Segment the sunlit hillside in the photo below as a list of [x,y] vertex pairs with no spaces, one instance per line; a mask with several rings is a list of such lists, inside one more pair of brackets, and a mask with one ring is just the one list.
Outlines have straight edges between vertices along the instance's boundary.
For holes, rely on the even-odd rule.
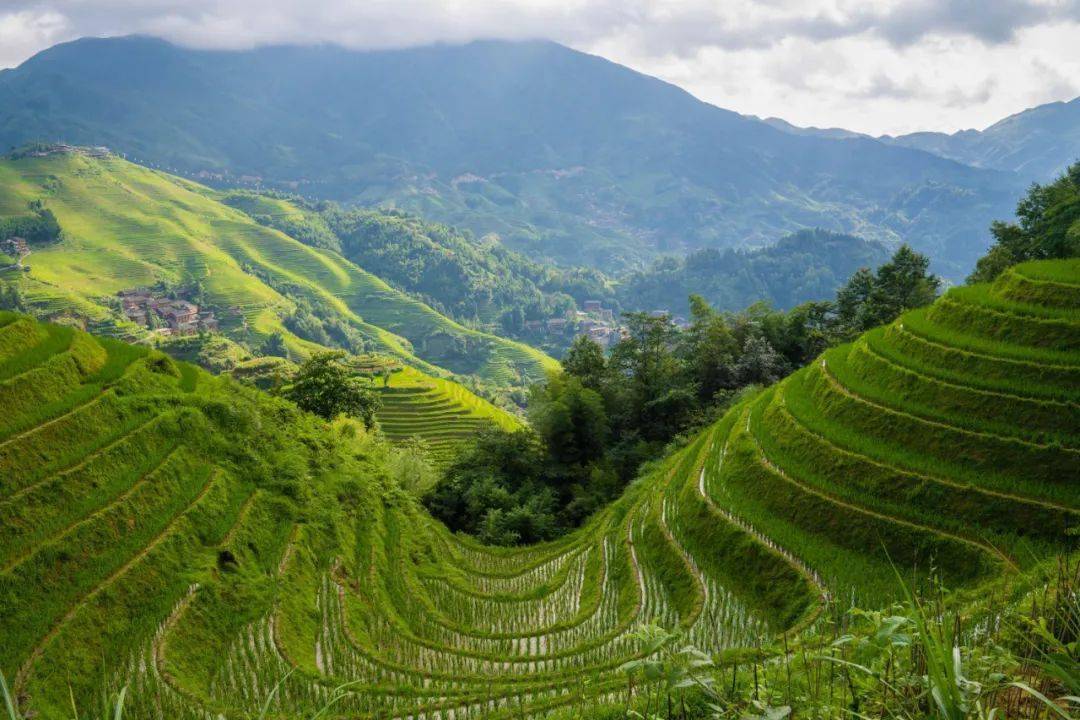
[[[92,157],[80,152],[0,160],[0,216],[23,216],[31,201],[42,201],[56,216],[64,233],[62,241],[33,249],[20,285],[35,313],[50,315],[66,313],[88,319],[92,330],[137,337],[146,333],[130,323],[124,323],[114,296],[119,292],[164,281],[175,284],[197,282],[205,294],[204,304],[216,309],[226,334],[255,345],[280,332],[290,350],[303,356],[318,346],[287,327],[285,321],[300,301],[315,307],[323,320],[335,320],[361,335],[370,350],[390,354],[429,373],[473,375],[486,382],[504,387],[542,379],[545,371],[557,365],[549,357],[525,345],[463,327],[332,252],[309,247],[277,231],[260,226],[244,214],[214,200],[205,188],[110,156]],[[4,278],[14,280],[19,274],[9,269]]]
[[[879,608],[902,595],[898,573],[918,589],[939,581],[967,598],[1012,596],[1025,578],[1061,552],[1075,551],[1080,523],[1080,314],[1080,264],[1062,261],[1020,264],[993,284],[955,289],[933,304],[831,351],[786,380],[747,399],[636,482],[579,530],[555,542],[519,549],[489,548],[450,534],[381,473],[378,447],[354,430],[328,429],[259,394],[135,348],[12,315],[0,318],[0,397],[8,411],[0,422],[0,563],[0,670],[13,679],[20,705],[51,717],[66,711],[71,699],[128,686],[127,718],[264,717],[312,717],[324,707],[332,717],[518,718],[630,700],[623,664],[648,652],[633,632],[645,622],[684,629],[686,641],[717,658],[771,641],[794,642],[821,622],[825,606]],[[282,415],[300,430],[275,432]]]

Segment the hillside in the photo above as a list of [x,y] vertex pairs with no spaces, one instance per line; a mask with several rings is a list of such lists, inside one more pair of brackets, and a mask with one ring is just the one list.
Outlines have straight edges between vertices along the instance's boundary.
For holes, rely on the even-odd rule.
[[858,137],[840,139],[787,133],[761,121],[700,102],[681,89],[601,59],[548,42],[483,42],[363,53],[330,46],[263,48],[236,52],[190,50],[145,37],[82,40],[57,46],[0,75],[0,148],[41,139],[109,146],[143,162],[227,184],[258,182],[316,197],[398,206],[478,234],[498,233],[508,245],[536,257],[611,270],[638,267],[659,255],[701,248],[759,246],[802,228],[819,227],[878,240],[905,241],[933,257],[936,271],[958,280],[989,243],[981,228],[1009,213],[1028,178],[973,168],[924,152]]
[[442,464],[452,457],[456,449],[480,428],[490,423],[507,430],[513,430],[521,426],[520,420],[472,393],[457,383],[426,375],[407,367],[392,374],[386,386],[380,388],[382,407],[376,415],[380,426],[391,442],[402,443],[417,437],[425,443],[435,464]]
[[315,203],[293,195],[226,190],[216,195],[221,201],[244,212],[260,223],[277,229],[309,245],[332,250],[460,322],[498,324],[518,311],[530,320],[564,316],[566,310],[589,299],[610,300],[613,295],[606,278],[598,270],[585,268],[562,268],[533,260],[504,246],[496,237],[490,235],[477,239],[472,234],[396,210],[346,209],[324,201]]
[[722,310],[737,311],[763,300],[778,308],[789,309],[804,302],[828,299],[858,268],[875,268],[889,259],[890,249],[883,244],[821,230],[803,230],[783,238],[772,245],[750,250],[698,250],[681,259],[665,258],[648,269],[630,274],[617,285],[617,296],[621,306],[629,310],[665,309],[675,315],[689,315],[688,299],[691,294],[701,295],[710,305]]
[[310,247],[276,230],[258,225],[248,216],[217,201],[209,189],[111,156],[95,157],[76,151],[37,157],[29,155],[0,159],[0,217],[26,215],[29,203],[41,200],[60,222],[62,241],[32,246],[28,273],[6,272],[5,280],[17,280],[34,313],[51,316],[63,312],[87,319],[93,329],[138,338],[146,333],[121,316],[115,293],[162,282],[200,296],[202,306],[215,310],[226,335],[257,349],[278,332],[291,352],[302,356],[331,339],[355,352],[370,351],[390,354],[429,373],[471,375],[495,386],[510,386],[541,378],[556,362],[528,346],[461,326],[330,250]]
[[[622,663],[642,653],[634,629],[646,621],[686,629],[686,640],[707,652],[754,647],[783,631],[785,644],[816,622],[826,597],[876,608],[900,593],[891,564],[920,586],[932,569],[950,587],[1008,594],[1012,580],[1057,552],[1076,548],[1080,493],[1072,481],[1080,471],[1080,263],[1061,261],[1017,265],[995,283],[954,289],[936,303],[828,352],[812,365],[738,405],[636,483],[580,530],[554,543],[510,550],[487,548],[447,533],[400,490],[382,483],[375,450],[343,432],[332,435],[266,398],[139,350],[9,314],[0,316],[0,392],[9,411],[0,427],[2,591],[0,670],[14,678],[21,705],[46,713],[67,711],[69,682],[77,699],[90,697],[103,675],[110,689],[129,686],[125,717],[256,716],[265,704],[285,716],[311,716],[333,698],[332,717],[523,717],[563,707],[627,702]],[[275,413],[301,425],[304,443],[276,432]],[[313,466],[298,461],[306,451],[325,460]]]

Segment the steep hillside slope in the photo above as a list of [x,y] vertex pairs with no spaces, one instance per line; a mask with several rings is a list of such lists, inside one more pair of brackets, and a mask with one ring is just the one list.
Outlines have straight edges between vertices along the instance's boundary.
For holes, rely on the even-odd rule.
[[148,38],[83,39],[47,50],[0,77],[0,147],[41,139],[107,145],[156,166],[239,179],[246,175],[314,196],[402,205],[427,217],[483,233],[496,231],[514,247],[539,256],[608,269],[633,266],[661,252],[764,244],[798,229],[817,226],[880,240],[905,240],[934,259],[940,272],[959,278],[988,245],[982,229],[994,218],[1007,217],[1025,182],[1011,175],[971,168],[927,153],[863,138],[836,139],[788,134],[763,122],[703,103],[676,87],[596,57],[550,43],[487,42],[372,52],[329,47],[271,47],[239,52],[197,51]]
[[[26,214],[28,203],[40,199],[57,216],[64,234],[62,242],[33,248],[21,286],[35,312],[46,314],[67,311],[89,318],[99,330],[112,327],[121,316],[109,299],[119,291],[166,281],[176,284],[198,282],[205,296],[203,303],[217,310],[228,335],[257,345],[274,333],[281,332],[293,350],[305,354],[317,345],[291,332],[284,322],[301,301],[315,307],[324,319],[333,320],[359,334],[371,350],[392,354],[429,372],[473,375],[499,386],[540,379],[555,361],[528,346],[465,328],[406,295],[333,252],[309,247],[278,231],[260,226],[242,213],[217,202],[206,188],[110,156],[93,158],[77,151],[44,156],[0,159],[0,216]],[[120,323],[119,331],[137,332],[133,325]]]
[[288,717],[312,715],[332,699],[331,717],[533,717],[556,707],[624,700],[627,684],[619,665],[643,652],[631,633],[641,622],[685,628],[689,642],[707,651],[755,646],[772,632],[792,638],[817,617],[824,597],[874,606],[898,594],[893,565],[919,585],[934,570],[947,585],[961,589],[1000,584],[1077,542],[1080,473],[1080,263],[1031,263],[1014,268],[993,286],[960,287],[929,307],[828,353],[808,368],[734,408],[572,535],[541,547],[496,550],[450,535],[400,491],[389,486],[375,492],[377,469],[349,466],[335,470],[333,482],[295,465],[281,493],[307,505],[299,517],[281,499],[279,468],[253,463],[263,470],[246,487],[232,478],[260,457],[263,441],[229,452],[188,452],[208,424],[241,435],[257,427],[259,398],[227,399],[225,387],[188,368],[178,376],[154,358],[79,334],[0,315],[0,391],[13,409],[0,432],[0,463],[4,463],[0,632],[14,639],[0,650],[0,669],[15,676],[21,704],[56,711],[67,699],[67,682],[82,698],[102,675],[113,690],[127,683],[131,699],[124,717],[253,717],[265,706]]
[[391,442],[400,443],[416,438],[424,441],[436,463],[441,464],[448,460],[460,445],[488,423],[511,431],[520,427],[522,422],[505,411],[478,397],[457,383],[429,376],[410,368],[404,368],[391,376],[386,386],[380,388],[382,407],[376,415],[381,428]]

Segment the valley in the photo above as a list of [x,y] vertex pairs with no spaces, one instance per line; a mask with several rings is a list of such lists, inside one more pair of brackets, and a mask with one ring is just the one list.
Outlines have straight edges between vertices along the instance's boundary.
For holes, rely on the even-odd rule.
[[[198,8],[85,1],[50,18],[0,10],[0,37],[42,46],[17,62],[0,61],[0,346],[0,718],[22,720],[1075,720],[1080,712],[1080,184],[1078,100],[1039,105],[978,130],[884,134],[808,127],[724,110],[679,87],[554,41],[537,15],[520,29],[419,44],[438,19],[419,12],[376,42],[329,43],[315,25],[298,35],[283,0],[270,0],[240,28]],[[730,38],[737,54],[708,54],[690,36],[716,34],[692,12],[637,7],[597,13],[646,47],[662,26],[688,44],[666,54],[668,73],[725,78],[724,91],[749,103],[771,82],[875,118],[929,81],[912,58],[949,44],[955,30],[907,40],[894,24],[926,9],[833,10],[788,27],[771,3],[765,29]],[[859,42],[883,42],[912,76],[854,82],[829,34],[857,20]],[[979,105],[980,89],[931,77],[940,93],[910,106],[953,116],[952,101]],[[134,15],[170,38],[68,32],[87,23]],[[799,61],[753,70],[746,58],[787,53],[794,37]],[[1020,18],[987,52],[1030,42]],[[454,6],[455,22],[476,23],[475,7]],[[971,69],[931,65],[948,80]],[[1030,93],[1001,73],[1003,91]],[[981,33],[1005,16],[987,12]],[[520,17],[489,9],[494,23]],[[580,13],[559,8],[558,25]]]
[[[0,318],[0,387],[8,413],[3,429],[4,635],[3,665],[21,705],[50,715],[66,704],[68,682],[80,697],[92,692],[106,666],[114,687],[129,686],[125,716],[203,717],[207,713],[256,713],[273,691],[279,713],[310,716],[331,699],[337,716],[520,717],[585,703],[628,701],[621,665],[642,655],[633,629],[645,622],[684,629],[687,640],[710,654],[753,645],[762,634],[799,635],[839,597],[873,607],[899,596],[890,563],[920,587],[934,576],[956,588],[996,585],[1007,595],[1018,579],[1070,545],[1080,507],[1071,479],[1080,465],[1075,418],[1080,374],[1077,261],[1017,265],[991,286],[971,286],[828,353],[781,383],[736,405],[579,530],[553,543],[518,549],[490,549],[449,533],[380,476],[377,447],[346,424],[327,429],[306,420],[302,427],[323,446],[317,452],[273,432],[274,423],[300,421],[260,394],[149,351],[9,314]],[[314,453],[315,473],[303,473],[289,458]],[[407,405],[387,404],[386,423],[407,415]],[[27,591],[49,599],[28,614]],[[414,396],[404,378],[385,392]],[[426,408],[442,406],[426,388]]]

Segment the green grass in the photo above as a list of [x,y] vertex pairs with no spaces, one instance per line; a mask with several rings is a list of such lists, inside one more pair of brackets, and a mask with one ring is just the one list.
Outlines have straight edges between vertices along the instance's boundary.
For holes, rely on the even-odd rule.
[[522,426],[520,420],[476,395],[457,383],[428,375],[407,366],[391,375],[389,383],[384,386],[381,381],[375,381],[382,401],[382,407],[377,416],[381,429],[393,442],[400,443],[417,437],[426,444],[436,465],[449,460],[465,441],[488,424],[512,431]]
[[[124,713],[132,718],[279,717],[312,717],[331,700],[334,718],[430,717],[521,718],[627,701],[622,665],[643,655],[634,631],[645,623],[677,628],[714,658],[746,663],[764,645],[816,652],[833,640],[830,623],[851,603],[879,609],[904,597],[895,572],[920,591],[944,582],[961,601],[1008,595],[1059,553],[1074,552],[1080,519],[1072,369],[1080,366],[1070,340],[999,343],[995,329],[950,319],[953,306],[979,313],[1004,302],[1001,285],[951,295],[932,310],[906,315],[893,327],[872,332],[731,409],[722,419],[644,470],[619,498],[570,535],[529,548],[489,548],[440,526],[388,475],[386,442],[349,422],[323,423],[265,395],[152,352],[72,333],[71,340],[99,344],[97,366],[64,378],[52,403],[20,403],[0,437],[0,630],[9,640],[0,651],[0,672],[13,680],[20,708],[51,716],[67,711],[69,685],[78,702],[129,687]],[[392,376],[378,420],[392,442],[418,435],[447,453],[489,421],[511,430],[519,421],[448,381],[408,368]],[[54,373],[71,345],[41,349],[50,332],[27,325],[20,350],[9,357],[27,373]],[[1026,318],[1064,317],[1061,306]]]
[[[260,226],[243,213],[220,202],[213,192],[189,182],[115,158],[95,159],[73,154],[49,158],[0,159],[0,186],[13,207],[43,198],[58,218],[65,235],[61,242],[34,250],[30,272],[18,281],[31,307],[39,314],[69,311],[110,327],[115,334],[139,337],[144,332],[118,318],[102,299],[122,290],[164,281],[179,282],[195,279],[202,283],[209,304],[217,308],[226,332],[241,340],[260,342],[274,332],[282,332],[293,352],[304,356],[318,347],[290,332],[282,323],[296,303],[277,289],[289,286],[291,295],[318,303],[361,334],[375,350],[389,354],[432,374],[459,373],[499,385],[519,385],[539,380],[558,363],[527,345],[463,327],[332,252],[311,248],[275,230]],[[240,316],[246,319],[252,337],[243,332]]]

